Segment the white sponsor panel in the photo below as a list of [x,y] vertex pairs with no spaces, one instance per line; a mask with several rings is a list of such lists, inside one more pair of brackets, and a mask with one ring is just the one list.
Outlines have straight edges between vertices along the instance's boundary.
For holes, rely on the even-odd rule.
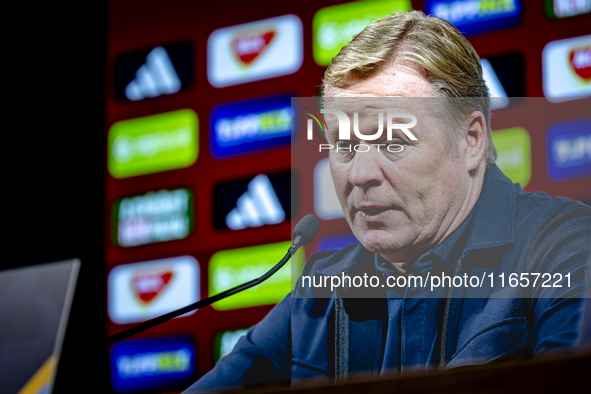
[[[108,275],[108,313],[111,320],[117,324],[125,324],[141,322],[164,314],[196,302],[200,299],[200,282],[199,265],[196,259],[190,255],[171,258],[122,265],[115,267]],[[182,316],[191,315],[193,311]]]
[[544,95],[552,102],[558,102],[570,100],[578,98],[591,96],[591,35],[553,41],[547,44],[544,48],[542,56],[543,64],[543,85]]
[[314,172],[314,209],[317,216],[324,220],[344,218],[340,203],[337,196],[330,170],[329,159],[326,158],[319,161],[315,167]]
[[208,39],[208,79],[211,85],[218,88],[295,73],[301,67],[303,59],[303,32],[301,20],[296,15],[285,15],[279,17],[218,29],[211,33]]

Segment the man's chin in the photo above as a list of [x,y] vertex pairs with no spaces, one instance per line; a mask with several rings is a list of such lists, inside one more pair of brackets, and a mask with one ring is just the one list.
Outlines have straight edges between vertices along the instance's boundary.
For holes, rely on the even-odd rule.
[[388,232],[384,230],[369,230],[361,235],[356,235],[361,244],[369,251],[383,255],[386,254],[390,255],[395,253],[406,245],[406,237],[401,237],[399,234]]

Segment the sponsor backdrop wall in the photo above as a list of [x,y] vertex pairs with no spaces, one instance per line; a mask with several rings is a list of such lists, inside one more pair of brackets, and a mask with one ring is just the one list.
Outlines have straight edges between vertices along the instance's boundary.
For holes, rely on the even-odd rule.
[[[326,159],[315,154],[300,168],[291,168],[290,143],[292,136],[290,98],[316,96],[325,67],[344,44],[368,23],[392,11],[419,9],[446,19],[463,31],[481,56],[486,79],[498,111],[512,111],[517,107],[507,97],[546,97],[548,111],[564,114],[560,119],[543,118],[536,129],[527,129],[521,123],[493,125],[501,169],[527,190],[537,190],[591,202],[591,112],[569,112],[566,108],[573,100],[588,101],[591,93],[591,1],[523,1],[513,0],[411,1],[405,0],[346,2],[332,1],[258,2],[256,7],[244,2],[223,1],[203,6],[200,2],[175,0],[166,2],[139,1],[111,2],[106,73],[106,164],[105,171],[105,249],[107,278],[107,334],[112,335],[135,324],[216,293],[260,275],[283,256],[290,240],[291,221],[313,212],[323,220],[323,227],[316,241],[296,256],[291,264],[300,267],[315,250],[338,248],[356,240],[349,234],[339,233],[344,221],[333,189]],[[250,327],[257,323],[290,289],[290,269],[280,271],[272,280],[234,299],[173,320],[110,349],[111,388],[116,392],[139,392],[153,388],[168,392],[182,389],[212,368]]]

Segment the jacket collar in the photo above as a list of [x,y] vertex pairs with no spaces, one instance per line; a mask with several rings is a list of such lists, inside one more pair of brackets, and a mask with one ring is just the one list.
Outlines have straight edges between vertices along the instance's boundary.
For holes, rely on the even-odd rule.
[[[513,245],[515,229],[515,193],[513,183],[502,172],[495,163],[494,165],[486,170],[485,176],[481,192],[471,214],[471,221],[463,254],[476,250],[494,249]],[[359,243],[354,246],[347,247],[333,255],[332,262],[317,271],[319,275],[339,275],[344,272],[350,274],[367,270],[367,263],[371,261],[371,267],[374,267],[374,255]]]

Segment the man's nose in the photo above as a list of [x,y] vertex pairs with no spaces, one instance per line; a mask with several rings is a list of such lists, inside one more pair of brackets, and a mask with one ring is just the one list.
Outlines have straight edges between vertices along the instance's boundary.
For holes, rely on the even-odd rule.
[[[374,186],[378,186],[383,183],[384,177],[381,166],[382,152],[378,152],[378,147],[367,143],[363,141],[359,144],[358,149],[351,163],[349,174],[349,182],[355,186],[363,188],[368,188]],[[386,147],[379,147],[380,149]]]

